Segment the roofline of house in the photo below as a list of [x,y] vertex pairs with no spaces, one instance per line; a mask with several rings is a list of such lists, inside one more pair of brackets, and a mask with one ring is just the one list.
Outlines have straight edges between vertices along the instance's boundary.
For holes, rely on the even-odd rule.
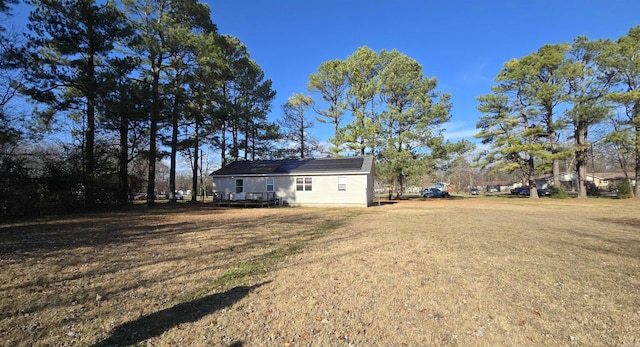
[[[626,178],[623,173],[619,173],[615,172],[611,173],[597,173],[599,172],[594,173],[586,172],[586,176],[600,179],[605,180],[619,179]],[[546,180],[553,179],[553,174],[547,174],[540,176],[536,177],[537,180]],[[563,172],[559,175],[576,175],[576,171],[572,172]],[[629,177],[629,179],[633,179],[633,177]]]
[[285,177],[296,176],[326,176],[349,175],[366,175],[370,173],[369,171],[358,170],[356,171],[332,171],[328,172],[310,171],[306,171],[283,173],[272,173],[250,174],[246,174],[242,173],[238,174],[226,174],[218,175],[210,174],[211,177],[221,178],[226,177],[270,177],[281,176]]
[[[214,178],[229,177],[241,176],[244,177],[267,177],[284,176],[282,177],[291,176],[303,176],[307,175],[320,176],[351,175],[358,175],[369,174],[374,171],[375,163],[373,156],[367,155],[369,156],[357,157],[363,159],[363,163],[361,167],[357,169],[345,169],[337,171],[336,170],[326,171],[321,170],[307,171],[296,171],[296,170],[287,172],[267,173],[247,173],[225,174],[215,174],[215,171],[208,175]],[[320,158],[298,159],[299,160],[316,160],[349,159],[353,157],[346,157],[344,158]],[[285,161],[283,160],[260,160],[263,161]]]

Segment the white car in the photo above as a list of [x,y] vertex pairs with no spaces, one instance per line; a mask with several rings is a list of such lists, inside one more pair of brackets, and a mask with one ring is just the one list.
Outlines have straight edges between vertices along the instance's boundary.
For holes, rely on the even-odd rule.
[[[174,194],[175,200],[183,200],[184,198],[183,194],[179,192],[175,192]],[[170,198],[170,194],[168,193],[165,194],[166,198],[168,199]]]

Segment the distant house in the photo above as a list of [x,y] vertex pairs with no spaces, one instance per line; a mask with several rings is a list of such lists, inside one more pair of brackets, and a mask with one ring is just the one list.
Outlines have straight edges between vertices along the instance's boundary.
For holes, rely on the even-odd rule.
[[480,186],[484,186],[485,192],[489,193],[500,192],[507,192],[512,188],[514,187],[514,183],[510,181],[486,181],[484,182],[480,182],[479,184]]
[[[617,173],[605,172],[603,173],[587,173],[585,181],[593,184],[598,190],[609,190],[616,189],[619,184],[627,177],[622,173]],[[569,191],[575,191],[578,185],[577,178],[577,174],[574,172],[564,172],[566,173],[561,173],[559,179],[562,185]],[[538,187],[542,184],[546,185],[552,183],[553,179],[552,175],[546,175],[537,179]],[[628,178],[633,186],[637,182],[632,178]]]
[[230,164],[212,173],[214,191],[218,202],[239,203],[250,201],[295,206],[359,206],[366,207],[372,205],[374,197],[374,179],[375,171],[373,157],[349,157],[347,158],[335,158],[283,160],[239,161]]
[[609,190],[616,189],[621,184],[623,180],[628,179],[634,187],[636,183],[634,177],[625,177],[624,173],[618,172],[605,172],[599,173],[588,174],[587,180],[592,180],[597,188],[601,190]]

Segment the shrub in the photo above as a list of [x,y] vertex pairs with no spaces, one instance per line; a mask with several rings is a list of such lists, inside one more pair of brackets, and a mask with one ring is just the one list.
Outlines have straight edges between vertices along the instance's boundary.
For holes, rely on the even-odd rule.
[[551,198],[561,199],[565,199],[569,198],[569,196],[565,187],[561,185],[558,187],[552,187],[549,189]]
[[633,188],[631,183],[629,179],[625,179],[621,181],[621,182],[618,186],[617,197],[620,199],[628,199],[632,197],[633,192]]

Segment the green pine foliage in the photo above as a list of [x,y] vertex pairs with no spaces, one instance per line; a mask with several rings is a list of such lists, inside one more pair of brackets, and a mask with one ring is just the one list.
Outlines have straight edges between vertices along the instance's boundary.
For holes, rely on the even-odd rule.
[[561,185],[562,186],[556,187],[551,187],[550,190],[550,197],[556,199],[565,199],[569,198],[569,196],[565,187]]
[[633,194],[633,187],[629,179],[624,179],[620,184],[618,187],[617,196],[620,199],[627,199],[632,198]]

